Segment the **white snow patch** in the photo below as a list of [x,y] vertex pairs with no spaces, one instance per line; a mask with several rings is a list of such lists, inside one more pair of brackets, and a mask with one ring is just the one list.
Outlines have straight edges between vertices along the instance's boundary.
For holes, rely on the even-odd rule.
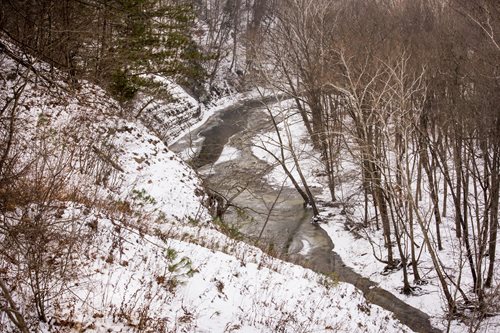
[[229,145],[225,145],[227,146],[224,146],[223,150],[219,158],[214,164],[215,165],[231,161],[236,159],[240,157],[241,155],[241,151]]
[[302,247],[298,254],[300,254],[305,256],[306,255],[310,252],[311,248],[312,248],[310,243],[307,240],[303,239],[302,240]]

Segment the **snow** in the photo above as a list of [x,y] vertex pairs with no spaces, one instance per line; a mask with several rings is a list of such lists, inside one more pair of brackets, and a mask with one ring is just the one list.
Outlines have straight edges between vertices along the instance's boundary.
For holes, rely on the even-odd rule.
[[163,93],[156,92],[156,93],[151,92],[148,94],[140,92],[133,102],[132,114],[144,124],[157,136],[165,142],[170,138],[183,131],[185,127],[196,123],[202,115],[204,110],[204,105],[200,103],[192,96],[176,83],[168,78],[157,75],[145,75],[145,77],[160,85],[162,89]]
[[308,241],[304,239],[301,240],[302,244],[302,247],[300,251],[299,252],[300,255],[306,255],[311,251],[312,247],[309,241]]
[[166,218],[182,221],[188,217],[200,219],[206,221],[210,217],[202,205],[203,193],[200,180],[194,171],[177,156],[168,150],[164,144],[156,137],[148,133],[138,125],[126,122],[122,126],[123,130],[118,130],[115,143],[121,146],[124,152],[119,158],[125,172],[122,176],[124,182],[121,192],[126,194],[135,191],[142,191],[155,199],[158,210],[164,213]]
[[[297,332],[409,332],[390,313],[374,305],[368,304],[359,291],[347,284],[339,283],[334,279],[271,257],[254,247],[229,238],[217,230],[203,204],[206,198],[197,174],[181,159],[166,148],[164,140],[156,135],[163,125],[176,120],[163,113],[165,123],[153,128],[127,116],[117,103],[107,96],[103,90],[87,82],[81,82],[80,90],[73,93],[53,87],[55,95],[49,94],[49,88],[30,82],[20,103],[28,130],[22,134],[27,143],[32,139],[41,118],[49,120],[43,124],[55,137],[64,136],[64,131],[71,130],[77,141],[100,150],[100,163],[114,170],[115,177],[105,182],[98,182],[82,174],[83,191],[97,194],[99,204],[88,208],[81,202],[67,202],[62,216],[78,216],[80,225],[89,235],[72,256],[79,266],[60,293],[51,293],[47,307],[48,323],[39,322],[32,308],[32,301],[26,285],[16,285],[16,300],[26,312],[34,331],[47,332]],[[196,108],[195,102],[175,86],[171,92],[184,102],[181,108]],[[220,163],[234,158],[239,152],[228,146],[221,157]],[[15,331],[3,314],[0,318],[0,329],[6,332]],[[0,57],[0,65],[5,72],[13,71],[16,65]],[[8,80],[2,83],[2,97],[11,92],[12,82]],[[232,102],[227,99],[205,113],[210,114]],[[164,104],[165,109],[176,108],[175,104]],[[2,267],[9,264],[1,261]]]
[[225,146],[224,146],[223,150],[219,158],[215,163],[215,165],[231,161],[232,160],[237,159],[240,155],[241,157],[241,151],[236,148],[227,145]]
[[[81,327],[87,327],[90,332],[127,330],[127,326],[138,325],[141,316],[147,315],[155,325],[164,325],[164,331],[223,332],[232,327],[234,332],[272,332],[279,330],[286,332],[308,331],[313,332],[378,332],[382,330],[389,332],[404,332],[403,328],[383,310],[366,302],[359,291],[347,284],[337,284],[333,281],[303,268],[274,259],[251,247],[243,244],[235,244],[229,254],[170,237],[164,244],[154,237],[140,235],[124,228],[117,232],[114,223],[106,219],[99,219],[99,246],[89,251],[88,257],[98,258],[84,275],[89,277],[78,282],[82,287],[64,301],[70,305],[59,315],[64,317],[68,312],[77,313],[77,321]],[[189,258],[189,266],[194,272],[191,278],[186,266],[170,271],[169,267],[183,259]],[[113,240],[118,238],[125,241],[113,249]],[[224,242],[223,235],[214,233],[214,237]],[[90,300],[82,304],[77,301],[83,297]],[[175,253],[175,257],[166,255],[166,251]],[[142,297],[148,299],[147,303],[141,302]]]

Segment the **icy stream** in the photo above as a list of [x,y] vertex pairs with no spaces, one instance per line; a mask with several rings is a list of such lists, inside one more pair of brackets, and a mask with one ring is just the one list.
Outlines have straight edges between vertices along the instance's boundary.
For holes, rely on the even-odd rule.
[[[226,198],[231,198],[231,205],[224,216],[225,221],[235,226],[245,237],[246,241],[254,244],[259,242],[284,259],[325,274],[334,274],[340,281],[352,284],[362,291],[367,300],[392,312],[396,318],[416,332],[440,332],[431,326],[429,316],[421,311],[405,303],[386,290],[379,288],[376,283],[358,274],[344,265],[340,257],[333,251],[334,245],[328,235],[320,226],[311,223],[312,211],[304,206],[301,198],[293,188],[277,188],[267,184],[263,177],[274,167],[253,156],[251,148],[252,138],[260,132],[269,130],[269,121],[260,100],[252,100],[233,105],[217,113],[196,131],[178,141],[169,148],[176,152],[188,150],[194,141],[198,146],[194,150],[200,153],[190,162],[202,176],[209,187]],[[228,144],[239,153],[224,157],[223,150]],[[202,136],[204,140],[196,140]]]

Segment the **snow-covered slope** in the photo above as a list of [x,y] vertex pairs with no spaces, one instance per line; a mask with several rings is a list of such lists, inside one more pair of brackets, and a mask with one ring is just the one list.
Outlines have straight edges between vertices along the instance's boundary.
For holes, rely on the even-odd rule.
[[166,78],[159,76],[155,76],[151,78],[163,87],[167,91],[169,96],[152,96],[141,94],[135,99],[134,108],[134,113],[139,120],[144,124],[157,136],[166,143],[169,139],[178,135],[184,130],[199,121],[202,117],[205,110],[205,106],[199,102],[185,91],[176,83]]
[[[214,231],[202,230],[206,227],[181,228],[171,224],[163,224],[170,232],[162,236],[160,231],[154,236],[146,232],[141,236],[132,226],[124,226],[121,221],[100,218],[97,223],[99,232],[98,245],[86,252],[86,257],[95,259],[85,263],[84,278],[78,280],[79,287],[72,288],[72,292],[59,299],[61,311],[57,313],[57,317],[72,321],[74,326],[84,328],[90,332],[126,332],[130,331],[175,332],[404,332],[403,328],[386,312],[375,306],[368,305],[361,294],[350,285],[333,283],[330,279],[299,267],[274,259],[247,245],[232,241]],[[212,249],[217,247],[226,252]],[[50,332],[50,324],[45,328]]]
[[[1,79],[1,103],[6,103],[20,85],[27,83],[15,109],[24,130],[17,132],[19,145],[15,147],[25,161],[38,154],[47,154],[48,166],[66,156],[74,157],[69,164],[60,170],[71,175],[65,180],[78,188],[79,195],[61,195],[55,199],[59,210],[48,219],[55,225],[66,223],[82,236],[62,250],[72,274],[48,276],[44,305],[47,323],[38,319],[30,287],[30,269],[0,255],[0,274],[32,331],[53,332],[381,332],[402,332],[406,330],[385,310],[367,303],[359,292],[349,285],[335,282],[334,277],[327,277],[271,257],[251,246],[231,239],[217,230],[203,204],[205,198],[200,179],[192,169],[166,148],[161,140],[133,118],[128,118],[116,102],[109,98],[102,89],[82,81],[77,88],[71,87],[55,75],[55,86],[36,76],[4,55],[0,55]],[[0,332],[16,331],[5,312],[0,312]],[[15,217],[22,207],[1,212],[3,220],[12,224],[21,223]],[[67,156],[68,147],[79,147]],[[53,248],[43,248],[48,254]],[[28,203],[33,207],[39,203]]]

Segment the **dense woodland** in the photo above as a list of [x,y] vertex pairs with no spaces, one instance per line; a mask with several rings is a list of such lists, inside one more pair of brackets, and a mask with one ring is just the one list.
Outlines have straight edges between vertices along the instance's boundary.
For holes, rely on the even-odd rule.
[[[365,228],[382,230],[385,244],[384,256],[376,259],[386,262],[388,269],[402,269],[404,293],[411,294],[414,286],[422,281],[419,255],[422,245],[430,253],[448,311],[453,315],[472,308],[481,316],[497,312],[498,282],[495,278],[498,236],[500,180],[500,2],[496,0],[272,0],[109,0],[4,0],[0,12],[1,36],[33,58],[47,62],[51,67],[44,76],[49,79],[52,70],[62,71],[75,90],[81,78],[102,85],[125,106],[140,90],[155,95],[160,89],[147,75],[157,74],[173,78],[199,99],[213,98],[213,91],[221,92],[221,77],[236,77],[243,83],[233,87],[241,90],[252,85],[266,86],[293,99],[316,149],[320,151],[332,201],[338,200],[339,170],[346,152],[355,159],[362,179],[365,217],[361,222]],[[12,173],[14,160],[10,152],[13,133],[14,98],[1,109],[0,138],[0,215],[8,211],[18,174]],[[444,237],[452,237],[451,244],[456,244],[456,260],[463,268],[458,276],[449,276],[440,258]],[[307,203],[316,206],[306,181],[295,182]],[[441,235],[442,223],[454,223],[454,235]],[[472,278],[473,289],[462,288],[461,275]],[[35,71],[26,60],[19,59],[21,67]],[[7,45],[1,45],[3,53],[11,52]],[[422,241],[413,238],[416,233],[423,235]]]

